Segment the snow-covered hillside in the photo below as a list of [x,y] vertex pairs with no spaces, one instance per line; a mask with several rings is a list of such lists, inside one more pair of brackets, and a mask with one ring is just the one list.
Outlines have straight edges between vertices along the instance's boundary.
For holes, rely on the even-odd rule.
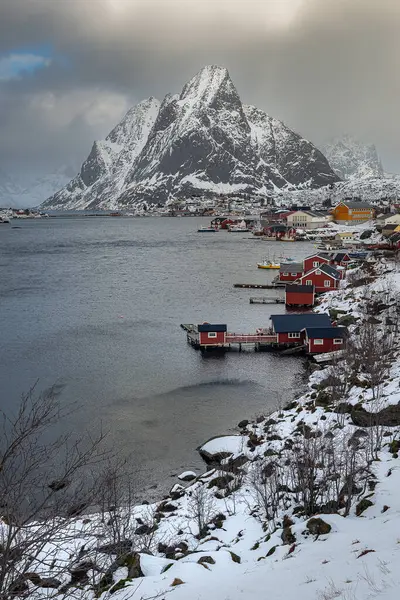
[[315,146],[279,122],[252,106],[244,106],[226,68],[209,66],[204,68],[185,85],[180,95],[167,95],[161,104],[153,97],[132,108],[121,123],[102,141],[95,143],[79,174],[65,187],[46,201],[44,208],[112,208],[132,206],[142,202],[164,204],[170,200],[188,198],[193,195],[211,197],[221,193],[265,194],[277,188],[301,185],[312,188],[339,181],[323,155]]
[[349,135],[346,135],[340,138],[336,138],[330,142],[323,146],[322,150],[332,168],[342,180],[354,180],[381,177],[385,174],[375,146],[372,144],[364,144]]

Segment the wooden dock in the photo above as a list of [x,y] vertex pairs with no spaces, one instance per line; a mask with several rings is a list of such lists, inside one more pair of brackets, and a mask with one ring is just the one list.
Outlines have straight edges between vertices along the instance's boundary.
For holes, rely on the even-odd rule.
[[258,289],[266,289],[270,290],[275,289],[282,289],[285,285],[285,283],[275,283],[273,282],[269,284],[263,284],[241,283],[236,283],[232,286],[235,288]]
[[250,297],[250,301],[249,299],[250,304],[284,304],[285,302],[283,298],[279,298],[277,297],[273,298],[263,297]]

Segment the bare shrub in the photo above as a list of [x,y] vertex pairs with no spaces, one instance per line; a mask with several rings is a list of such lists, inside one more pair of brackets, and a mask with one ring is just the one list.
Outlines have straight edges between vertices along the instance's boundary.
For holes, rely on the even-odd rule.
[[190,518],[196,522],[199,538],[204,537],[207,532],[207,525],[215,515],[215,500],[213,494],[206,488],[207,487],[200,482],[194,486],[190,493],[188,501],[188,513]]

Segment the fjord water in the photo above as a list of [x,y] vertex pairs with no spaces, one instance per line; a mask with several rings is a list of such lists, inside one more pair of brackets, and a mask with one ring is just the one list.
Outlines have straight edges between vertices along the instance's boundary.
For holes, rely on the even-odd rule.
[[234,282],[266,282],[277,273],[256,269],[256,263],[268,252],[285,252],[295,258],[302,259],[311,248],[307,243],[279,244],[256,240],[246,233],[197,233],[197,228],[210,221],[196,218],[119,218],[86,217],[17,221],[0,228],[0,304],[1,326],[0,369],[0,401],[3,409],[11,409],[38,379],[37,389],[42,390],[56,383],[61,391],[60,399],[62,403],[77,402],[80,410],[63,426],[73,428],[78,435],[86,429],[101,424],[110,432],[110,440],[114,447],[130,455],[131,466],[143,493],[158,484],[164,488],[172,482],[170,476],[188,468],[200,469],[202,465],[195,448],[209,437],[234,430],[239,420],[265,412],[293,394],[303,361],[296,357],[281,357],[268,353],[228,353],[222,357],[204,357],[187,345],[180,323],[222,322],[228,324],[229,330],[245,332],[270,324],[268,315],[285,311],[282,305],[249,305],[249,296],[274,294],[268,291],[233,289]]

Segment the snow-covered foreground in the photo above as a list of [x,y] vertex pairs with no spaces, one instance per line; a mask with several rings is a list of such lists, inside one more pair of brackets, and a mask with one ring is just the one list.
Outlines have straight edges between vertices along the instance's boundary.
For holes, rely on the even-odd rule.
[[[391,600],[398,597],[400,548],[400,465],[398,456],[400,433],[400,358],[396,322],[400,276],[395,263],[379,262],[354,272],[346,288],[325,295],[317,311],[335,310],[338,318],[349,318],[351,338],[358,340],[360,353],[366,351],[360,340],[372,324],[374,334],[385,336],[382,370],[372,370],[372,352],[364,355],[356,372],[350,370],[350,353],[343,364],[320,368],[315,365],[301,397],[270,415],[259,416],[255,422],[241,422],[240,433],[210,440],[200,450],[208,465],[208,471],[194,479],[193,472],[183,473],[167,497],[159,503],[109,513],[102,519],[97,514],[69,523],[68,537],[43,550],[44,560],[31,565],[30,570],[48,577],[57,577],[64,586],[63,595],[76,598],[112,597],[116,600],[139,600],[170,597],[179,600],[245,600],[265,598],[311,600],[363,600],[375,598]],[[59,590],[38,588],[34,595],[39,599],[59,594]],[[68,587],[73,571],[86,573],[80,584]],[[123,541],[118,557],[113,549],[119,535]]]

